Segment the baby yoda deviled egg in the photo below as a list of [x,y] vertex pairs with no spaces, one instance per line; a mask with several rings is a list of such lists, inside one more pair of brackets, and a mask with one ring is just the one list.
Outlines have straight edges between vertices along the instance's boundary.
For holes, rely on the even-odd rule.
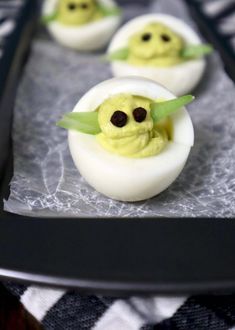
[[114,76],[141,76],[147,78],[152,79],[166,87],[176,95],[182,95],[192,90],[197,85],[201,78],[205,69],[206,62],[204,56],[212,51],[212,47],[207,44],[202,44],[200,39],[196,33],[185,23],[179,19],[169,15],[163,14],[148,14],[136,18],[130,21],[120,28],[114,36],[110,44],[106,58],[111,61],[111,65]]
[[155,196],[165,189],[178,177],[184,166],[194,142],[194,132],[190,117],[184,106],[194,100],[190,94],[177,98],[164,87],[151,80],[135,77],[124,77],[122,78],[114,78],[103,82],[94,87],[81,98],[71,113],[65,114],[61,121],[56,124],[69,130],[68,138],[71,155],[78,170],[88,183],[99,192],[113,199],[124,201],[140,201]]
[[107,44],[118,27],[121,21],[121,15],[120,10],[113,0],[45,0],[42,12],[43,16],[42,20],[47,26],[49,31],[56,41],[65,46],[81,51],[91,51],[100,49]]

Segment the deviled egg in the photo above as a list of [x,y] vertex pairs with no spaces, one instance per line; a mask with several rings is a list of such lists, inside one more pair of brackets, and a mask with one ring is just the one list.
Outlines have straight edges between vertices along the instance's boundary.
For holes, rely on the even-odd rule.
[[110,44],[106,58],[111,61],[113,75],[117,77],[122,76],[140,76],[152,79],[166,87],[176,95],[182,95],[192,90],[197,85],[201,78],[205,69],[206,62],[204,56],[212,51],[212,47],[207,44],[202,44],[198,35],[193,31],[191,27],[179,19],[169,15],[163,14],[147,14],[136,18],[130,21],[120,28],[114,36]]
[[125,77],[110,79],[95,86],[81,98],[71,113],[65,114],[61,121],[56,124],[69,130],[68,139],[70,151],[75,164],[80,173],[91,186],[99,192],[113,199],[124,201],[141,201],[152,197],[164,190],[178,177],[184,166],[194,142],[194,131],[190,117],[184,105],[190,103],[194,98],[190,95],[182,96],[177,98],[164,87],[151,80],[139,77]]
[[43,17],[43,21],[47,26],[49,31],[56,41],[65,46],[81,51],[91,51],[100,49],[107,44],[118,27],[121,21],[121,15],[120,10],[113,0],[45,0],[42,10]]

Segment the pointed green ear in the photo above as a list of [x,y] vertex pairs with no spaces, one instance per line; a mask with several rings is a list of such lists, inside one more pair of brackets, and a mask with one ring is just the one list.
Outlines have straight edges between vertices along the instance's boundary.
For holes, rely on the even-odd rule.
[[62,119],[62,120],[56,123],[57,126],[67,129],[75,130],[84,133],[88,134],[95,135],[101,132],[101,130],[98,121],[98,113],[96,112],[70,112],[72,113],[65,114]]
[[150,106],[151,111],[151,115],[153,119],[154,123],[172,114],[184,106],[190,103],[194,100],[194,96],[190,95],[185,95],[172,100],[156,103],[152,103]]
[[188,45],[182,50],[181,55],[182,57],[186,59],[193,58],[198,58],[208,54],[212,53],[213,49],[213,47],[209,44],[200,44],[198,45]]
[[108,7],[103,5],[99,3],[98,6],[98,8],[104,16],[113,16],[120,15],[122,11],[121,10],[119,7]]
[[127,60],[127,59],[129,55],[129,50],[126,46],[126,48],[122,48],[115,51],[104,56],[104,59],[108,61],[122,60],[123,61]]
[[55,12],[49,15],[45,15],[41,17],[41,23],[43,24],[47,24],[55,20],[56,20],[58,14],[59,13]]

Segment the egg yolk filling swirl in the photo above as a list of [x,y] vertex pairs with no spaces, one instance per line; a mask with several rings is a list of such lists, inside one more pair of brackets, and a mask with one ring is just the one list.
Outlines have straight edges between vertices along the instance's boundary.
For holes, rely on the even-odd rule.
[[123,156],[137,158],[147,157],[156,155],[160,153],[166,145],[171,135],[171,124],[170,119],[165,119],[155,124],[154,123],[150,113],[150,105],[153,101],[144,97],[129,95],[131,94],[120,94],[112,97],[103,102],[97,110],[98,112],[98,120],[101,130],[96,136],[97,141],[102,145],[102,147],[110,152]]

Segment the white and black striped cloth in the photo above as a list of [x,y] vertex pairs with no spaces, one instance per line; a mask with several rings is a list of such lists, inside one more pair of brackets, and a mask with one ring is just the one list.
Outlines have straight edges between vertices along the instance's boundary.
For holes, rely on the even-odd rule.
[[124,299],[91,295],[81,295],[75,291],[68,291],[32,286],[27,287],[23,285],[19,285],[8,282],[4,284],[13,294],[17,296],[26,309],[44,326],[45,330],[144,330],[189,330],[193,329],[198,330],[235,330],[235,295],[215,295],[183,297],[151,297],[147,298],[135,297]]
[[15,22],[17,18],[17,15],[24,1],[20,0],[0,0],[0,59],[2,55],[3,54],[5,42],[6,42],[8,37],[11,33],[13,30],[15,26]]

